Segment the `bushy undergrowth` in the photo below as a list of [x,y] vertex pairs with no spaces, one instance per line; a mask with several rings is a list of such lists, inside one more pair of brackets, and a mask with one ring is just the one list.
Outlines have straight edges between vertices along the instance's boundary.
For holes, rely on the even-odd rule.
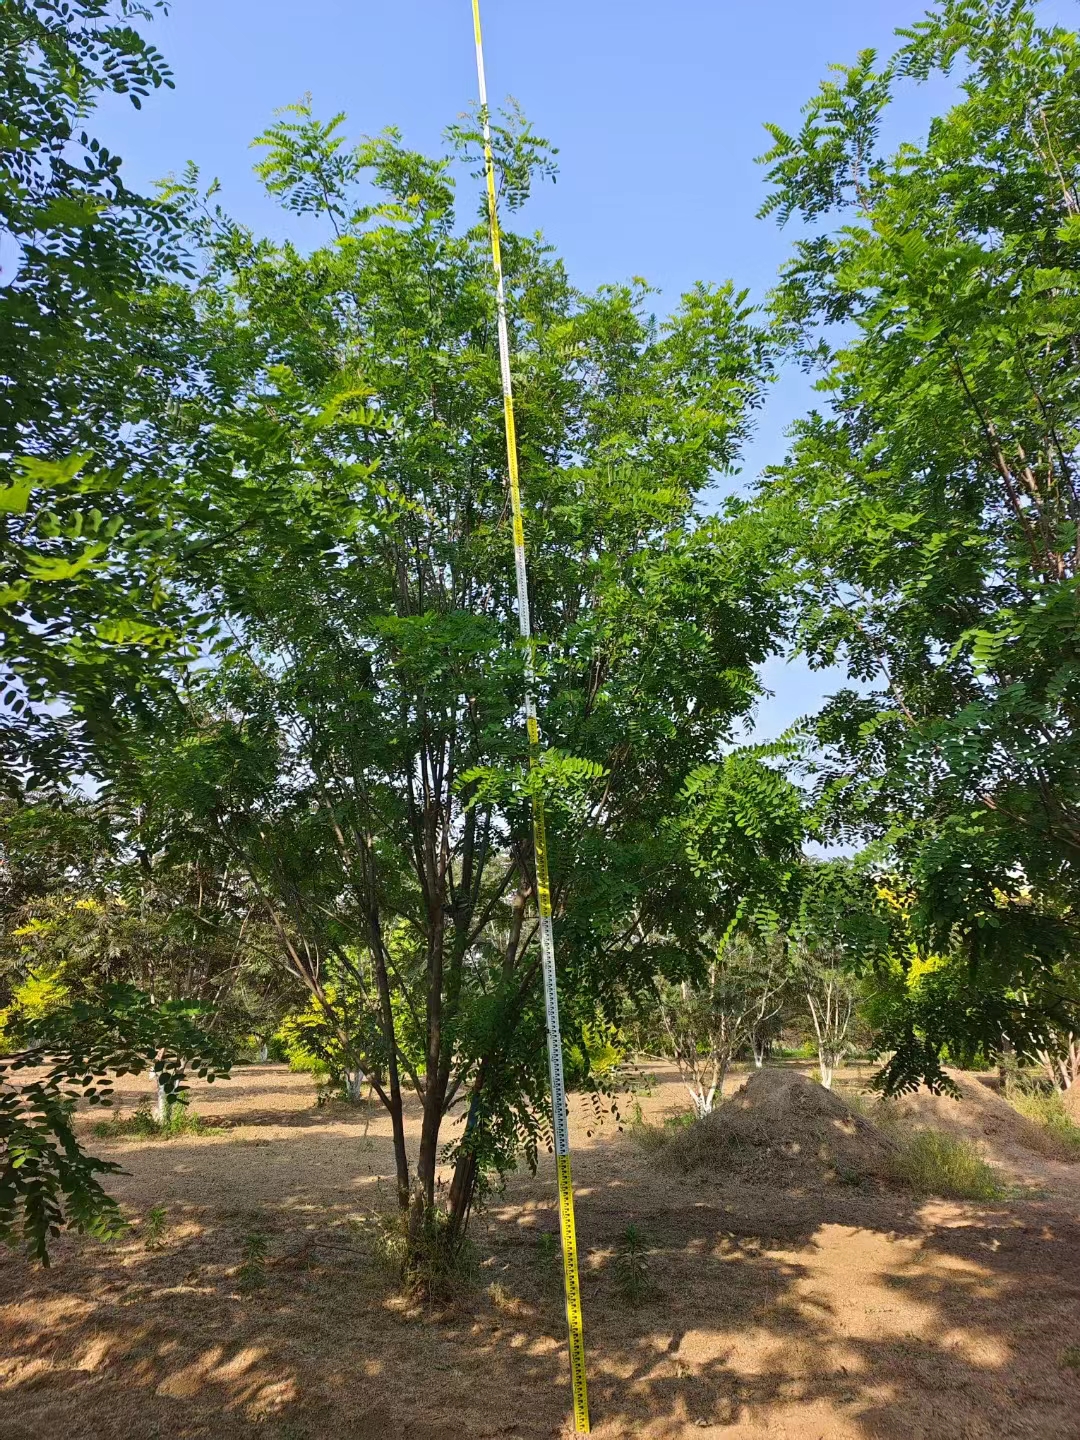
[[1008,1088],[1007,1097],[1014,1108],[1037,1127],[1043,1142],[1038,1148],[1050,1158],[1080,1163],[1080,1128],[1068,1114],[1062,1093],[1049,1087],[1018,1084]]
[[376,1243],[376,1254],[387,1273],[413,1297],[434,1303],[450,1301],[478,1283],[480,1270],[477,1249],[467,1237],[460,1237],[454,1246],[449,1243],[446,1217],[438,1212],[423,1229],[420,1235],[410,1238],[407,1218],[396,1214],[382,1219]]
[[174,1104],[168,1107],[163,1120],[155,1119],[149,1101],[141,1103],[129,1116],[119,1114],[94,1124],[93,1132],[96,1137],[104,1139],[126,1138],[147,1139],[168,1139],[195,1136],[220,1135],[226,1133],[225,1128],[206,1119],[186,1105]]

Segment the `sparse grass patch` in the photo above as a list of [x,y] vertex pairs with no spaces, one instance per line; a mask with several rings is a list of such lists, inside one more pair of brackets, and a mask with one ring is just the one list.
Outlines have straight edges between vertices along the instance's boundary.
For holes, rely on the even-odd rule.
[[93,1135],[102,1139],[134,1138],[141,1139],[163,1139],[226,1134],[226,1128],[207,1120],[184,1104],[169,1105],[164,1120],[158,1121],[153,1115],[149,1101],[144,1101],[129,1116],[118,1114],[93,1125]]
[[972,1142],[930,1129],[910,1130],[894,1123],[889,1130],[896,1147],[893,1163],[894,1177],[907,1185],[917,1194],[959,1199],[994,1201],[1004,1198],[1004,1190],[993,1168],[983,1160]]
[[558,1236],[549,1231],[542,1231],[537,1235],[535,1252],[531,1259],[531,1264],[542,1288],[553,1288],[560,1275],[560,1242]]
[[1080,1345],[1073,1344],[1065,1347],[1061,1352],[1059,1360],[1062,1367],[1080,1371]]
[[1014,1108],[1037,1128],[1036,1133],[1043,1143],[1038,1145],[1038,1150],[1049,1158],[1080,1163],[1080,1128],[1068,1114],[1062,1093],[1047,1086],[1015,1084],[1007,1088],[1007,1099]]
[[712,1117],[698,1118],[692,1111],[666,1118],[660,1125],[637,1122],[630,1127],[632,1138],[648,1153],[662,1158],[665,1163],[685,1174],[704,1168],[715,1161],[718,1144],[718,1134],[710,1122]]

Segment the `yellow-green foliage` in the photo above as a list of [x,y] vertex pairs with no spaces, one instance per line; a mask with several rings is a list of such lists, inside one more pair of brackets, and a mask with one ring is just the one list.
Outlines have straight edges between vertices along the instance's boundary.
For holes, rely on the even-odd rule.
[[625,1062],[627,1050],[619,1029],[598,1018],[595,1022],[583,1024],[582,1031],[583,1046],[575,1042],[569,1043],[564,1051],[568,1076],[575,1078],[589,1073],[598,1079],[609,1077]]
[[28,1021],[39,1019],[61,1007],[68,1001],[69,989],[60,976],[60,969],[42,967],[30,972],[22,982],[13,988],[12,1004],[0,1011],[0,1053],[8,1053],[22,1044],[22,1029]]
[[294,1072],[310,1073],[320,1078],[327,1076],[331,1070],[327,1060],[317,1052],[328,1038],[326,1015],[313,996],[304,1010],[285,1017],[273,1038],[282,1046],[290,1069]]

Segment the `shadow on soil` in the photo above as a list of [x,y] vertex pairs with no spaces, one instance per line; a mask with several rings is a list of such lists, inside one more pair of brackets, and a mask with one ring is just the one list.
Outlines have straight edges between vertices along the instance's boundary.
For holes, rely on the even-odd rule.
[[[1080,1436],[1080,1372],[1060,1360],[1080,1313],[1080,1225],[1066,1212],[1028,1201],[1009,1206],[917,1205],[889,1190],[841,1187],[801,1192],[650,1176],[628,1140],[617,1140],[582,1157],[578,1216],[594,1430],[598,1437],[776,1436],[874,1440]],[[455,1440],[461,1436],[556,1436],[566,1433],[568,1381],[559,1267],[551,1240],[557,1225],[547,1181],[516,1177],[473,1227],[482,1279],[450,1308],[437,1312],[414,1308],[397,1295],[376,1257],[375,1194],[329,1196],[304,1188],[301,1171],[280,1203],[253,1211],[170,1202],[161,1248],[147,1250],[138,1228],[110,1246],[62,1240],[51,1271],[35,1270],[14,1254],[0,1262],[0,1435],[10,1440],[66,1435],[76,1440],[325,1440]],[[631,1306],[620,1291],[614,1252],[629,1219],[648,1235],[648,1286],[643,1303]],[[170,1142],[169,1167],[199,1167],[205,1147]],[[267,1235],[266,1259],[244,1272],[252,1231]],[[315,1126],[300,1164],[317,1168],[323,1144]]]

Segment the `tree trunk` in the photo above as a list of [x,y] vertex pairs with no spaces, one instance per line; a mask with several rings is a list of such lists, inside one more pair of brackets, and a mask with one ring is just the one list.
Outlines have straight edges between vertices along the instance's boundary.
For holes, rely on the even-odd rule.
[[392,1001],[378,915],[374,907],[369,913],[371,949],[380,1004],[380,1022],[388,1057],[387,1063],[390,1106],[394,1147],[397,1192],[400,1209],[404,1212],[408,1211],[410,1200],[409,1167],[404,1131],[402,1097],[398,1064]]
[[151,1069],[150,1074],[155,1084],[155,1098],[152,1110],[152,1116],[156,1123],[163,1126],[168,1118],[169,1104],[169,1097],[155,1070]]

